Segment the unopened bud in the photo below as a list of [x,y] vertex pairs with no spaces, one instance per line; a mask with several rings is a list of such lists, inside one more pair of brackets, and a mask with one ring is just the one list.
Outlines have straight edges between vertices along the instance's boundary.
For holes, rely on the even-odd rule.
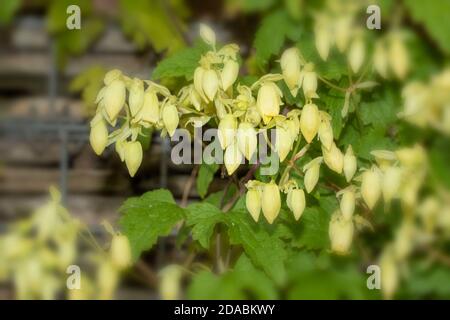
[[353,146],[349,145],[344,156],[344,160],[343,169],[345,177],[347,182],[351,181],[357,169],[357,160],[353,153],[352,147]]
[[280,64],[282,71],[283,76],[286,83],[288,87],[291,91],[298,87],[299,83],[301,63],[300,62],[299,52],[297,48],[293,47],[286,50],[283,53],[280,60]]
[[345,219],[339,210],[332,214],[329,226],[329,236],[331,244],[331,249],[335,252],[339,254],[347,254],[349,251],[352,243],[354,230],[354,226],[352,220]]
[[299,220],[304,211],[306,203],[305,202],[305,195],[303,190],[301,189],[292,189],[288,192],[287,199],[287,204],[289,208],[293,213],[296,220]]
[[400,79],[404,79],[409,70],[409,56],[404,44],[401,38],[397,35],[392,37],[389,48],[389,61],[391,68],[396,76],[396,77]]
[[275,150],[278,154],[280,161],[284,161],[285,157],[286,158],[290,151],[292,147],[292,143],[293,141],[289,131],[286,129],[282,127],[277,127],[276,130]]
[[246,205],[247,209],[254,220],[255,220],[256,223],[259,219],[261,208],[261,191],[257,188],[252,188],[247,191],[246,198]]
[[225,150],[224,159],[224,163],[228,174],[231,175],[234,173],[239,166],[243,160],[243,156],[241,152],[240,152],[236,142],[232,142]]
[[363,39],[359,36],[351,43],[351,45],[349,49],[348,58],[351,68],[354,73],[358,73],[364,61],[365,57],[365,47]]
[[91,129],[90,134],[90,143],[94,151],[97,155],[100,155],[104,150],[107,144],[108,140],[108,131],[104,120],[102,119],[98,120],[94,118]]
[[370,210],[374,207],[380,196],[381,192],[381,186],[380,175],[377,168],[373,167],[373,168],[364,172],[362,176],[361,191],[362,196]]
[[140,116],[141,120],[149,122],[154,124],[158,122],[160,117],[159,103],[157,95],[155,92],[147,90],[144,95],[144,102],[143,106],[141,110],[141,114]]
[[278,88],[274,83],[269,82],[262,85],[258,91],[257,100],[257,107],[263,119],[264,123],[268,123],[271,118],[279,114],[281,101],[280,97],[281,93]]
[[247,160],[251,159],[257,148],[258,141],[257,140],[257,133],[254,127],[250,123],[246,122],[242,122],[239,126],[237,133],[237,142],[240,152],[244,155]]
[[344,157],[342,153],[333,141],[331,148],[328,151],[323,145],[322,148],[322,152],[324,161],[329,168],[334,171],[340,174],[342,173],[344,162]]
[[324,147],[328,150],[332,147],[333,141],[333,130],[330,121],[326,120],[324,120],[320,123],[319,127],[318,132],[319,139]]
[[224,65],[223,69],[221,73],[221,81],[223,90],[225,91],[230,87],[231,87],[236,80],[239,73],[239,65],[236,61],[232,60],[228,60]]
[[105,109],[107,114],[110,121],[114,121],[124,106],[126,94],[126,90],[125,83],[119,79],[114,80],[106,87],[103,100]]
[[117,234],[113,236],[110,250],[112,263],[121,270],[126,268],[130,266],[132,262],[131,251],[130,244],[128,239],[125,235]]
[[386,169],[383,174],[382,189],[382,191],[383,197],[386,203],[389,203],[397,194],[399,192],[401,180],[401,174],[402,176],[401,170],[399,167],[395,167],[391,166]]
[[177,127],[178,127],[179,119],[178,111],[175,105],[171,104],[166,104],[168,105],[165,105],[162,111],[162,119],[165,127],[170,137],[171,136],[172,137]]
[[226,114],[220,121],[218,127],[218,138],[222,149],[226,149],[229,145],[233,143],[234,140],[236,135],[237,125],[237,121],[232,114]]
[[134,78],[131,83],[129,90],[129,104],[130,112],[132,116],[136,116],[138,114],[142,107],[144,102],[144,86],[143,81],[137,78]]
[[344,219],[348,220],[352,219],[352,218],[355,208],[356,197],[354,189],[351,187],[344,189],[342,192],[342,197],[340,203],[340,208]]
[[209,69],[204,72],[202,80],[202,85],[203,91],[207,97],[210,101],[213,101],[219,87],[219,80],[217,74],[215,70]]
[[141,144],[137,141],[133,141],[135,142],[127,142],[125,146],[125,162],[128,170],[131,177],[135,177],[134,176],[141,164],[143,156],[143,152]]
[[317,183],[319,179],[320,169],[320,165],[323,160],[322,156],[314,159],[304,166],[303,170],[305,171],[304,182],[305,188],[308,193],[309,193],[313,190]]
[[272,224],[278,215],[281,207],[281,203],[280,194],[279,190],[278,185],[273,182],[271,182],[264,185],[262,191],[262,197],[261,202],[263,214],[267,221]]
[[300,128],[303,135],[308,143],[310,143],[316,135],[319,129],[320,121],[319,110],[315,104],[306,104],[303,108],[301,115],[300,122]]

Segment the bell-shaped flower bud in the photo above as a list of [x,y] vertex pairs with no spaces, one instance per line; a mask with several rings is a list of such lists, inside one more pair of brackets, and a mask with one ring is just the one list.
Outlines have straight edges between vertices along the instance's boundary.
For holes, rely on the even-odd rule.
[[335,31],[335,39],[336,45],[338,49],[341,53],[345,51],[348,45],[351,35],[352,30],[351,26],[352,24],[352,20],[350,16],[340,16],[340,17],[336,19],[334,33]]
[[125,163],[129,172],[130,176],[133,177],[136,173],[142,162],[143,156],[143,152],[141,144],[137,141],[132,141],[134,142],[127,142],[125,146]]
[[181,291],[181,282],[183,274],[183,270],[181,266],[172,264],[165,267],[158,273],[159,279],[159,288],[158,286],[160,296],[162,300],[173,300],[180,299]]
[[317,98],[318,97],[316,93],[317,89],[317,76],[316,72],[312,71],[305,71],[303,77],[303,90],[304,94],[307,99],[313,98]]
[[340,205],[340,209],[342,213],[344,219],[348,220],[352,219],[355,208],[356,200],[356,196],[354,187],[351,186],[339,192],[341,196]]
[[246,205],[247,209],[251,215],[255,222],[258,222],[261,210],[261,191],[259,188],[255,187],[256,188],[251,188],[247,191],[246,198]]
[[372,209],[375,205],[379,198],[381,193],[381,183],[380,174],[377,167],[373,167],[369,170],[367,170],[362,174],[361,193],[362,196],[369,209]]
[[164,106],[162,112],[162,119],[165,127],[170,137],[172,137],[175,131],[178,126],[179,120],[178,110],[174,104],[169,103]]
[[151,90],[147,90],[144,95],[144,103],[140,113],[140,119],[144,121],[151,122],[149,123],[155,124],[159,121],[160,117],[160,110],[158,98],[156,92],[155,92]]
[[203,100],[207,101],[207,99],[203,90],[203,78],[205,73],[205,69],[201,67],[197,67],[194,72],[194,87],[197,92],[203,99]]
[[288,129],[285,128],[281,126],[276,127],[276,134],[275,145],[274,143],[275,150],[278,154],[280,161],[284,161],[287,156],[292,148],[293,142],[292,137]]
[[389,203],[393,198],[397,196],[400,189],[402,172],[401,168],[392,166],[385,169],[383,174],[382,183],[382,191],[383,197],[386,203]]
[[216,41],[216,36],[214,31],[207,25],[202,23],[200,26],[199,30],[200,36],[204,42],[213,47],[215,47]]
[[384,78],[388,77],[387,76],[388,66],[388,56],[384,43],[379,41],[375,45],[374,54],[373,59],[374,67],[378,74]]
[[347,182],[351,181],[357,169],[357,160],[353,152],[352,147],[353,146],[349,145],[344,156],[344,160],[343,169],[345,177]]
[[251,159],[257,148],[258,143],[257,138],[257,133],[254,127],[250,123],[246,122],[242,122],[239,126],[237,133],[237,142],[240,152],[244,155],[247,160]]
[[364,62],[365,56],[365,45],[363,40],[361,36],[357,36],[353,41],[350,46],[348,54],[348,60],[352,70],[354,73],[358,73],[361,67]]
[[190,102],[194,107],[197,111],[201,111],[202,107],[201,100],[202,100],[200,95],[194,87],[191,87],[190,91],[189,92],[189,100]]
[[124,105],[126,96],[126,87],[124,82],[120,79],[116,79],[111,82],[105,89],[103,101],[106,112],[110,121],[115,121],[115,120],[122,109]]
[[90,139],[90,143],[94,151],[97,155],[99,155],[103,152],[106,147],[108,140],[108,131],[104,120],[100,119],[96,116],[91,123]]
[[320,117],[318,107],[314,104],[306,104],[303,108],[300,119],[300,127],[302,134],[307,142],[310,143],[316,135],[318,131],[320,123]]
[[301,138],[300,131],[300,122],[298,118],[299,117],[292,117],[291,119],[287,119],[285,122],[285,124],[288,130],[291,137],[292,141],[296,141],[299,138]]
[[226,168],[229,175],[232,175],[243,161],[243,156],[241,152],[240,152],[236,142],[232,142],[225,150],[224,157],[224,163]]
[[285,50],[282,55],[280,60],[280,64],[282,71],[283,76],[286,83],[289,89],[293,92],[293,90],[298,89],[301,69],[301,65],[299,53],[298,48],[294,47]]
[[326,61],[328,57],[330,48],[332,41],[330,30],[327,27],[327,25],[320,25],[315,27],[315,45],[318,52],[322,60]]
[[239,65],[236,61],[230,59],[230,60],[226,61],[220,75],[221,79],[222,89],[225,91],[230,87],[233,85],[237,78],[239,73]]
[[329,120],[322,120],[319,126],[318,133],[319,140],[321,141],[322,146],[323,146],[328,150],[330,150],[332,146],[334,137],[333,136],[333,130],[331,124]]
[[407,74],[409,70],[409,56],[406,48],[403,41],[399,35],[395,34],[396,35],[392,35],[389,48],[389,62],[392,70],[396,77],[400,79],[404,79]]
[[280,100],[281,93],[279,89],[273,82],[268,82],[263,84],[260,88],[258,92],[257,99],[257,108],[263,119],[263,121],[266,125],[270,120],[271,118],[279,114],[280,111],[281,99]]
[[287,197],[287,204],[289,208],[293,213],[295,218],[295,220],[299,220],[305,208],[306,203],[305,200],[305,195],[303,190],[301,189],[292,189],[288,192]]
[[222,149],[226,149],[229,145],[233,143],[236,135],[237,125],[237,121],[232,114],[226,114],[220,121],[218,127],[218,138]]
[[261,202],[263,214],[267,221],[272,224],[278,215],[281,207],[281,202],[280,193],[278,185],[272,182],[265,184],[262,188],[262,197]]
[[394,251],[391,247],[387,247],[384,251],[381,256],[379,264],[381,271],[381,287],[383,294],[386,299],[391,299],[395,293],[397,289],[399,281],[399,274],[395,256]]
[[112,239],[110,251],[112,263],[120,270],[124,269],[130,266],[132,262],[132,258],[130,244],[128,239],[125,235],[115,234]]
[[304,182],[305,188],[308,193],[309,193],[313,190],[317,183],[319,179],[320,169],[320,164],[322,163],[323,159],[322,157],[317,157],[304,166],[303,171],[305,171]]
[[133,117],[137,115],[141,109],[143,105],[144,101],[144,85],[143,81],[137,78],[134,78],[131,82],[129,89],[129,104],[130,112]]
[[329,168],[334,171],[340,174],[342,173],[344,162],[344,157],[342,153],[333,141],[331,148],[328,151],[323,145],[322,148],[322,152],[324,161]]
[[329,226],[329,236],[331,244],[331,248],[333,252],[340,254],[347,254],[349,251],[352,243],[354,231],[354,226],[352,220],[345,219],[339,210],[332,214]]
[[215,70],[209,69],[204,72],[202,79],[202,85],[203,91],[207,97],[210,101],[213,101],[219,87],[219,80],[217,74]]

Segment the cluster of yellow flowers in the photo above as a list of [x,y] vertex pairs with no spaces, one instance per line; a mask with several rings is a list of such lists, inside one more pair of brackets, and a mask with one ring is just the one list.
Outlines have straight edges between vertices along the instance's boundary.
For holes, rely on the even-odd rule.
[[[283,52],[279,61],[282,74],[266,74],[249,86],[238,84],[234,86],[239,72],[238,56],[239,47],[233,43],[216,50],[216,34],[208,27],[202,24],[199,35],[212,48],[202,56],[194,73],[192,82],[180,90],[177,96],[171,95],[168,89],[150,81],[132,80],[116,70],[109,72],[105,77],[105,87],[99,92],[97,113],[91,123],[91,144],[99,155],[108,144],[116,143],[116,150],[127,166],[132,177],[142,162],[142,148],[137,139],[143,128],[154,127],[171,136],[179,125],[181,116],[187,114],[191,120],[181,122],[186,126],[195,120],[200,120],[201,126],[213,120],[217,123],[220,146],[224,151],[224,163],[229,176],[235,172],[244,159],[250,160],[255,156],[258,145],[257,135],[262,132],[267,143],[283,163],[289,154],[293,154],[285,171],[277,183],[273,180],[267,183],[254,180],[247,182],[246,206],[254,220],[258,221],[261,211],[268,222],[273,223],[279,214],[281,206],[281,192],[287,193],[287,203],[296,220],[300,219],[306,205],[304,192],[293,179],[289,179],[289,171],[298,159],[304,155],[316,138],[320,141],[322,154],[303,166],[304,186],[307,193],[312,193],[318,182],[322,163],[335,172],[344,176],[349,186],[337,193],[340,203],[340,210],[333,214],[330,225],[330,237],[334,251],[344,253],[348,251],[352,240],[354,223],[353,218],[357,200],[361,197],[369,209],[373,209],[382,193],[387,204],[397,193],[401,175],[395,166],[378,165],[365,170],[358,178],[354,179],[357,168],[357,160],[351,145],[347,146],[344,154],[334,142],[331,114],[319,109],[313,100],[318,98],[318,77],[313,64],[304,59],[298,48],[289,48]],[[358,71],[364,60],[364,51],[355,48],[365,47],[359,36],[342,34],[352,22],[352,15],[334,22],[347,26],[336,29],[335,37],[322,34],[329,31],[325,21],[334,21],[325,17],[318,17],[316,44],[321,57],[327,59],[329,48],[334,42],[342,52],[348,49],[346,43],[350,43],[348,55],[354,72]],[[304,107],[290,106],[280,109],[285,103],[282,91],[275,82],[284,81],[294,97],[302,90],[305,102]],[[124,110],[125,120],[119,129],[108,136],[106,122],[114,126],[119,115]],[[375,153],[377,161],[388,162],[397,159],[394,153],[381,151]],[[269,141],[267,133],[272,128],[276,133],[275,141]],[[306,142],[304,147],[298,151],[303,136]],[[357,181],[359,185],[351,184],[352,180]],[[125,102],[128,91],[128,103]]]
[[429,126],[437,130],[446,135],[450,135],[450,69],[446,69],[432,78],[430,84],[425,84],[421,82],[413,82],[406,85],[402,93],[404,101],[403,111],[399,115],[410,123],[422,128]]
[[85,256],[91,260],[97,270],[96,280],[92,281],[81,270],[80,288],[68,288],[65,283],[73,270],[68,268],[80,260],[79,253],[79,237],[83,227],[78,220],[72,218],[64,207],[60,203],[60,194],[56,189],[50,188],[51,200],[43,206],[36,210],[31,216],[11,225],[6,233],[0,236],[0,281],[12,281],[17,299],[57,299],[65,290],[69,299],[78,299],[101,298],[108,299],[112,298],[116,288],[119,272],[130,265],[131,259],[129,244],[127,238],[121,235],[113,236],[110,252],[92,250],[89,246]]
[[398,150],[394,153],[384,151],[375,153],[382,175],[382,192],[384,199],[388,202],[394,198],[399,198],[402,204],[403,214],[403,219],[392,240],[383,250],[379,263],[382,270],[381,277],[381,284],[383,292],[386,298],[391,298],[397,289],[408,257],[416,247],[431,247],[437,239],[450,238],[450,194],[448,190],[442,189],[435,193],[420,198],[421,190],[424,184],[428,170],[426,152],[423,147],[417,145],[413,147]]

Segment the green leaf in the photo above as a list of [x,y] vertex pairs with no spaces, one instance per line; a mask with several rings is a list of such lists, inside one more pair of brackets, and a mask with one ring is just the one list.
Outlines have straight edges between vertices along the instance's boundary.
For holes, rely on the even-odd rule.
[[255,268],[247,256],[242,253],[233,270],[230,270],[218,276],[210,272],[204,271],[199,273],[194,276],[187,293],[189,299],[274,299],[278,298],[276,289],[272,280],[263,272]]
[[133,259],[136,260],[142,252],[152,248],[159,236],[167,236],[175,225],[184,218],[185,214],[184,209],[180,208],[175,202],[171,193],[167,190],[162,189],[151,191],[139,197],[128,198],[119,210],[123,215],[120,220],[119,223],[124,233],[130,241],[132,251]]
[[264,228],[263,223],[257,224],[250,218],[249,213],[244,209],[239,211],[233,211],[227,214],[229,231],[230,243],[235,244],[241,244],[245,252],[256,266],[261,268],[277,283],[283,283],[285,276],[284,261],[287,255],[282,241],[277,237]]
[[425,298],[430,296],[434,298],[446,299],[450,299],[450,286],[447,285],[450,281],[450,272],[449,268],[441,265],[430,265],[426,263],[415,262],[411,264],[411,271],[407,279],[404,283],[406,288],[406,293],[412,294],[412,298],[416,299],[419,297]]
[[219,169],[219,165],[215,163],[210,164],[202,163],[200,166],[196,182],[197,191],[201,198],[204,198],[207,193],[209,185],[213,181],[214,175],[217,171]]
[[440,1],[437,3],[433,1],[413,0],[405,0],[404,3],[408,9],[413,19],[424,26],[432,38],[437,42],[440,47],[446,54],[450,54],[450,21],[448,18],[448,14],[450,11],[450,1]]
[[200,59],[201,55],[207,51],[208,49],[207,45],[202,42],[198,42],[194,47],[186,48],[165,59],[158,63],[158,64],[153,72],[152,77],[155,80],[163,78],[178,77],[184,77],[188,79],[192,78],[194,72],[197,66]]
[[331,89],[328,94],[321,94],[321,98],[325,106],[326,111],[332,116],[332,121],[331,121],[333,129],[333,134],[335,139],[339,139],[343,128],[343,121],[341,113],[343,107],[345,103],[345,93],[339,92],[337,90]]
[[0,6],[0,25],[5,25],[11,22],[13,17],[16,12],[20,7],[21,3],[21,0],[3,0],[1,5]]
[[365,125],[371,124],[375,127],[385,127],[397,120],[398,107],[400,104],[396,101],[395,96],[393,90],[386,89],[381,94],[379,93],[373,94],[373,98],[369,101],[364,101],[359,105],[361,118]]
[[261,23],[261,24],[255,35],[254,46],[256,50],[256,59],[259,65],[262,69],[266,66],[272,55],[277,55],[280,51],[284,43],[287,34],[291,26],[290,17],[282,10],[278,10],[265,16]]
[[193,239],[198,241],[206,249],[208,249],[210,245],[210,240],[215,228],[216,224],[226,221],[226,215],[215,206],[208,203],[204,202],[202,203],[195,203],[188,206],[187,211],[187,218],[186,222],[188,226],[192,227],[192,235]]

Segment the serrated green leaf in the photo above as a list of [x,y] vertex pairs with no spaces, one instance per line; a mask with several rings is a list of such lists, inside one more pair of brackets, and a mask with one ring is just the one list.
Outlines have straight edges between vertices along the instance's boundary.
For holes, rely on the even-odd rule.
[[187,207],[187,218],[186,222],[188,226],[192,227],[192,235],[193,239],[198,241],[204,248],[208,249],[210,245],[210,240],[213,233],[216,225],[226,221],[226,215],[215,206],[208,203],[204,202],[202,203],[196,203],[192,204]]
[[204,198],[207,193],[209,185],[213,181],[215,173],[216,173],[219,168],[219,165],[215,163],[211,164],[202,163],[200,166],[196,182],[197,191],[201,198]]
[[197,66],[200,59],[201,55],[207,51],[208,49],[207,45],[202,42],[198,42],[194,47],[186,48],[159,62],[153,72],[152,77],[155,80],[163,78],[178,77],[184,77],[188,79],[192,78],[194,72]]
[[362,121],[366,125],[371,124],[375,127],[385,127],[397,120],[397,116],[399,103],[397,103],[394,94],[393,90],[386,90],[383,92],[374,94],[371,101],[364,101],[360,103],[359,108],[360,113]]
[[440,1],[437,3],[432,1],[412,0],[405,0],[404,3],[414,20],[424,25],[424,26],[430,35],[439,45],[442,50],[448,54],[450,53],[450,21],[447,16],[450,11],[450,1]]
[[152,191],[146,193],[140,197],[135,197],[127,199],[120,209],[120,211],[123,215],[120,220],[119,223],[124,233],[130,241],[133,259],[136,260],[143,251],[150,250],[160,236],[167,236],[175,225],[184,218],[185,214],[184,209],[180,208],[175,202],[171,193],[167,190],[163,189],[158,190]]
[[287,255],[282,241],[277,237],[264,228],[262,224],[256,224],[250,217],[249,213],[245,210],[240,210],[227,213],[228,221],[228,231],[231,244],[241,244],[246,253],[255,265],[261,268],[277,283],[282,283],[285,278],[284,260],[286,259]]

